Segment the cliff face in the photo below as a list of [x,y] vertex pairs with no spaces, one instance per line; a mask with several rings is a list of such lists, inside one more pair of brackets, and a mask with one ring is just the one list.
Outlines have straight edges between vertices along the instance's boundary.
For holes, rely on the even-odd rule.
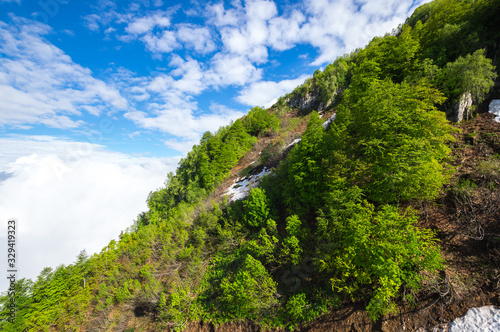
[[[293,95],[285,99],[285,102],[293,109],[298,109],[302,113],[306,113],[310,112],[314,110],[320,112],[322,112],[327,109],[332,105],[333,101],[329,98],[326,102],[321,100],[321,93],[320,89],[316,88],[312,91],[308,92],[302,95]],[[334,94],[337,95],[338,93]]]
[[472,114],[471,108],[473,104],[472,96],[470,92],[468,92],[461,95],[459,102],[454,105],[453,110],[453,117],[452,121],[459,123],[470,118]]

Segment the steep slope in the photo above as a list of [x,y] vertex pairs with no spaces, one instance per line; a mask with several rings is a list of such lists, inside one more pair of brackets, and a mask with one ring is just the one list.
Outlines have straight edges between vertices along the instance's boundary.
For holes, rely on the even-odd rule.
[[[21,280],[16,283],[15,297],[1,296],[0,327],[6,331],[114,331],[205,330],[221,324],[223,330],[279,328],[314,330],[387,330],[429,328],[463,314],[470,305],[497,304],[500,254],[499,206],[500,126],[484,113],[486,104],[495,96],[494,83],[500,38],[499,23],[500,7],[497,1],[483,0],[476,1],[439,0],[420,7],[397,32],[375,39],[364,48],[336,60],[267,110],[255,106],[247,116],[214,133],[206,133],[200,142],[180,163],[176,173],[168,175],[165,187],[148,195],[148,210],[137,217],[136,223],[98,254],[89,257],[83,252],[74,264],[46,270],[35,281]],[[239,178],[260,174],[264,169],[273,171],[239,201],[225,195]],[[471,100],[466,111],[456,107],[465,96]],[[8,315],[11,300],[18,310],[14,320]],[[455,126],[446,121],[446,112],[449,118],[465,121]],[[334,114],[336,119],[327,126],[323,124]]]

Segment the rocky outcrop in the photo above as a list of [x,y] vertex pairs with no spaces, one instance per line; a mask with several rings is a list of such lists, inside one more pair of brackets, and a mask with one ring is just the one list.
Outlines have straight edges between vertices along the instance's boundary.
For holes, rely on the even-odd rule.
[[[329,108],[332,104],[332,100],[329,100],[326,102],[321,101],[321,91],[317,88],[313,88],[312,90],[307,92],[303,94],[291,94],[289,98],[286,99],[288,106],[293,109],[298,109],[302,113],[314,110],[320,112]],[[338,96],[338,93],[334,94]]]
[[451,120],[458,123],[464,120],[468,120],[471,116],[472,114],[471,109],[473,102],[473,100],[470,92],[465,92],[460,98],[458,102],[454,105],[453,110],[453,115]]
[[288,101],[288,103],[291,108],[295,108],[302,112],[316,107],[317,106],[319,97],[317,93],[311,92],[307,92],[305,95],[301,96],[297,96],[291,97]]

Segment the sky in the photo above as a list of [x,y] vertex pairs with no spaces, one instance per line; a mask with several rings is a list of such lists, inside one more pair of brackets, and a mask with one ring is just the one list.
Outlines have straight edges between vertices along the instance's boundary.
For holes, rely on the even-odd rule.
[[[146,198],[150,192],[163,186],[168,172],[174,171],[179,160],[197,143],[204,132],[212,132],[245,114],[253,106],[269,107],[281,96],[293,90],[316,70],[323,68],[338,57],[364,46],[374,37],[389,33],[426,0],[401,0],[201,1],[134,0],[122,1],[97,0],[0,0],[0,242],[0,250],[6,250],[7,221],[12,217],[17,219],[18,277],[35,278],[43,268],[71,264],[83,248],[90,254],[98,252],[132,224],[139,213],[146,210]],[[7,254],[0,255],[0,270],[7,271]],[[7,280],[0,277],[0,291],[7,289]]]

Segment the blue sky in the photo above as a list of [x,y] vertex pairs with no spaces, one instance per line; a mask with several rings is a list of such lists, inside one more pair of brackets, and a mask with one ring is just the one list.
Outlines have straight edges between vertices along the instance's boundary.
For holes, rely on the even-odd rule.
[[[33,277],[44,267],[71,263],[82,248],[94,253],[133,222],[138,213],[146,208],[145,199],[150,191],[162,186],[166,176],[207,130],[212,132],[245,114],[253,106],[268,106],[301,83],[318,68],[322,68],[339,56],[364,46],[375,36],[390,32],[425,1],[388,0],[220,1],[183,1],[149,0],[112,1],[60,0],[0,0],[0,198],[0,215],[2,219],[18,217],[20,229],[19,243],[25,276]],[[5,231],[0,229],[0,238],[5,239]]]

